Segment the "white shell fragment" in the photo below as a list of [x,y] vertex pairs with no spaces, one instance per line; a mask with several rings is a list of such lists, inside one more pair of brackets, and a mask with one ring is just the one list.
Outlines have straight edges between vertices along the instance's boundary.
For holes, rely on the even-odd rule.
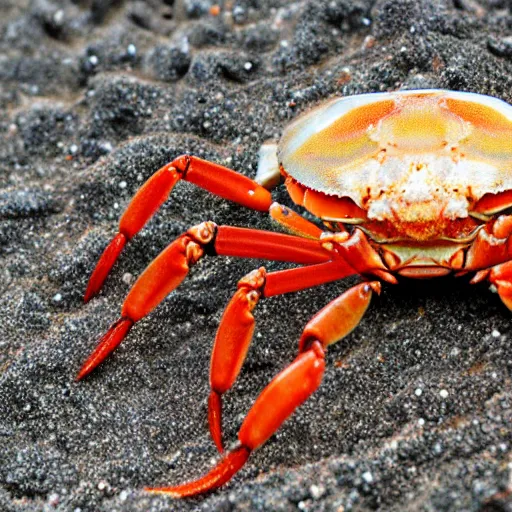
[[273,141],[266,141],[260,148],[259,153],[258,166],[255,181],[262,186],[270,190],[279,184],[280,180],[280,170],[279,163],[277,159],[277,149],[278,145]]

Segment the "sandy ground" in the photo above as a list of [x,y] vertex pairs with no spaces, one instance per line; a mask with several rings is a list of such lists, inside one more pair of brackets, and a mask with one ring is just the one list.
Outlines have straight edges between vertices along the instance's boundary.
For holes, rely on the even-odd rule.
[[[115,232],[120,215],[139,185],[164,163],[185,152],[208,158],[254,177],[260,143],[278,138],[283,127],[299,113],[330,97],[366,92],[431,87],[480,92],[512,101],[512,8],[508,1],[334,0],[239,0],[221,5],[220,14],[212,16],[210,0],[97,1],[1,0],[0,13],[0,510],[7,512],[172,511],[511,511],[512,355],[510,313],[485,286],[470,286],[466,279],[448,279],[384,288],[358,329],[328,352],[326,376],[320,389],[223,489],[198,499],[179,501],[142,492],[144,485],[174,483],[203,474],[217,456],[206,425],[209,356],[219,318],[240,277],[263,262],[207,257],[192,271],[187,281],[134,329],[112,358],[90,377],[77,385],[73,377],[98,338],[117,317],[130,283],[171,240],[192,225],[208,219],[223,224],[273,229],[266,217],[217,199],[187,184],[178,184],[170,200],[127,248],[99,297],[84,305],[82,299],[87,280],[101,252]],[[295,357],[299,335],[309,317],[357,280],[349,280],[259,303],[256,335],[241,376],[225,400],[225,436],[232,442],[249,406],[267,382]],[[274,198],[291,206],[284,190],[278,189]],[[268,263],[267,270],[285,268],[281,263]]]

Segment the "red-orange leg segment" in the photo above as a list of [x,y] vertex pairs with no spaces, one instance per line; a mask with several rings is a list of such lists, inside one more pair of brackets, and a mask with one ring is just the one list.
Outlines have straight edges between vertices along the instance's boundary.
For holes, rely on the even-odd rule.
[[84,298],[86,303],[99,292],[111,269],[125,245],[145,224],[167,198],[174,186],[180,178],[180,174],[172,164],[168,164],[152,175],[138,191],[135,195],[121,218],[118,233],[104,251],[90,278]]
[[380,282],[375,281],[362,283],[351,288],[336,299],[332,301],[313,317],[306,326],[299,342],[299,351],[301,352],[307,349],[313,341],[318,340],[325,346],[335,343],[349,334],[360,322],[369,305],[371,297],[373,292],[380,294],[381,288]]
[[487,277],[490,282],[496,287],[496,290],[502,301],[508,309],[512,310],[512,260],[494,267],[490,271]]
[[[151,492],[165,493],[178,498],[192,496],[215,489],[227,482],[243,465],[252,451],[258,448],[270,438],[290,415],[319,387],[324,371],[325,365],[324,352],[327,345],[342,338],[352,330],[362,317],[370,302],[372,291],[380,292],[380,283],[372,282],[357,285],[329,304],[308,323],[301,338],[301,352],[291,365],[278,374],[262,392],[245,418],[238,435],[240,445],[223,457],[221,461],[205,476],[195,481],[176,486],[145,489]],[[346,312],[350,312],[350,318],[345,318]]]
[[203,255],[207,246],[215,253],[221,255],[225,254],[309,264],[328,261],[333,255],[321,247],[321,242],[282,234],[251,229],[233,228],[226,226],[217,227],[213,222],[206,222],[192,228],[172,242],[147,268],[132,287],[122,307],[121,317],[100,340],[99,344],[80,370],[77,379],[83,378],[106,359],[122,341],[134,323],[144,317],[184,280],[190,269]]
[[98,293],[124,246],[146,223],[168,197],[176,183],[181,179],[188,181],[223,198],[233,201],[249,208],[261,211],[268,211],[272,201],[270,192],[249,178],[227,168],[192,156],[182,155],[163,167],[150,177],[134,196],[127,208],[120,221],[119,232],[103,253],[89,281],[84,300],[88,301]]
[[226,307],[218,329],[212,354],[210,370],[210,379],[211,391],[208,402],[208,417],[211,436],[220,452],[223,452],[222,439],[222,401],[221,396],[233,385],[239,374],[251,342],[255,325],[255,321],[252,312],[262,295],[266,297],[304,289],[347,277],[355,273],[352,269],[341,260],[320,264],[274,272],[267,274],[263,267],[250,273],[239,281],[238,289]]
[[244,361],[254,332],[255,322],[252,312],[260,298],[266,275],[265,269],[263,267],[250,273],[239,281],[237,290],[224,311],[216,336],[211,358],[210,371],[210,383],[211,391],[208,402],[208,419],[211,435],[219,451],[223,452],[222,439],[222,394],[232,387],[239,373]]
[[508,215],[499,216],[493,223],[487,224],[484,228],[480,229],[474,240],[466,253],[465,262],[463,270],[479,272],[494,266],[502,264],[509,261],[512,257],[512,216]]
[[257,231],[252,229],[228,226],[219,226],[215,240],[215,253],[221,255],[248,258],[259,258],[277,261],[286,261],[304,264],[312,264],[330,261],[336,256],[330,251],[324,249],[319,241],[305,238],[299,238],[295,236],[267,231]]

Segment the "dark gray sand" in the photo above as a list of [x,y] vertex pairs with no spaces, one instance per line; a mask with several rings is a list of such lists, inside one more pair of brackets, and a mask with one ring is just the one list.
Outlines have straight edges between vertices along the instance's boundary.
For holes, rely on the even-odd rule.
[[[512,468],[512,373],[511,314],[485,286],[470,286],[467,279],[447,279],[385,287],[356,331],[329,350],[327,371],[320,390],[255,454],[229,485],[205,497],[181,501],[142,492],[143,486],[176,483],[205,473],[217,455],[206,425],[209,355],[222,311],[242,275],[262,264],[258,261],[205,257],[184,284],[136,327],[111,359],[83,383],[74,383],[74,376],[100,336],[117,317],[131,282],[175,236],[200,221],[273,229],[266,216],[237,207],[184,183],[178,184],[170,200],[124,252],[100,296],[84,306],[82,299],[88,278],[103,248],[115,233],[119,217],[137,188],[160,166],[184,152],[206,157],[254,177],[260,143],[278,136],[288,121],[322,100],[339,95],[410,88],[434,87],[487,93],[512,102],[512,4],[504,0],[395,1],[345,0],[238,0],[221,5],[220,16],[210,15],[211,0],[98,1],[4,0],[0,2],[0,504],[1,512],[58,511],[369,511],[512,511]],[[225,398],[225,437],[232,443],[249,407],[265,384],[296,356],[298,338],[309,317],[357,280],[350,280],[259,303],[256,335],[239,380]],[[277,191],[276,199],[291,206],[283,189]],[[269,271],[285,267],[281,263],[267,263]]]

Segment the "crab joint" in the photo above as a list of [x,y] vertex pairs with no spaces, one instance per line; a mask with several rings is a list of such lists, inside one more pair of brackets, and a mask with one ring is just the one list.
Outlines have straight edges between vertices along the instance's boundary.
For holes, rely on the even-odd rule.
[[203,255],[205,251],[205,246],[213,242],[217,226],[212,222],[205,222],[190,229],[170,244],[167,248],[163,250],[138,279],[128,294],[122,309],[122,315],[135,321],[139,320],[151,311],[172,291],[184,280],[190,269]]
[[77,381],[86,376],[106,359],[121,343],[135,322],[147,315],[172,291],[184,280],[190,269],[203,255],[206,249],[214,242],[217,226],[212,222],[204,222],[193,227],[170,244],[147,268],[132,287],[123,305],[120,319],[113,324],[109,330],[100,340],[96,348],[82,367],[77,377]]
[[135,195],[120,220],[118,233],[104,251],[91,276],[83,299],[86,303],[99,292],[109,273],[127,242],[137,234],[168,197],[175,185],[181,177],[178,171],[172,164],[168,164],[157,171],[139,190]]
[[349,233],[345,231],[341,232],[334,232],[336,233],[328,232],[322,232],[320,236],[320,240],[324,249],[328,251],[333,252],[336,244],[342,244],[346,242],[350,237]]

